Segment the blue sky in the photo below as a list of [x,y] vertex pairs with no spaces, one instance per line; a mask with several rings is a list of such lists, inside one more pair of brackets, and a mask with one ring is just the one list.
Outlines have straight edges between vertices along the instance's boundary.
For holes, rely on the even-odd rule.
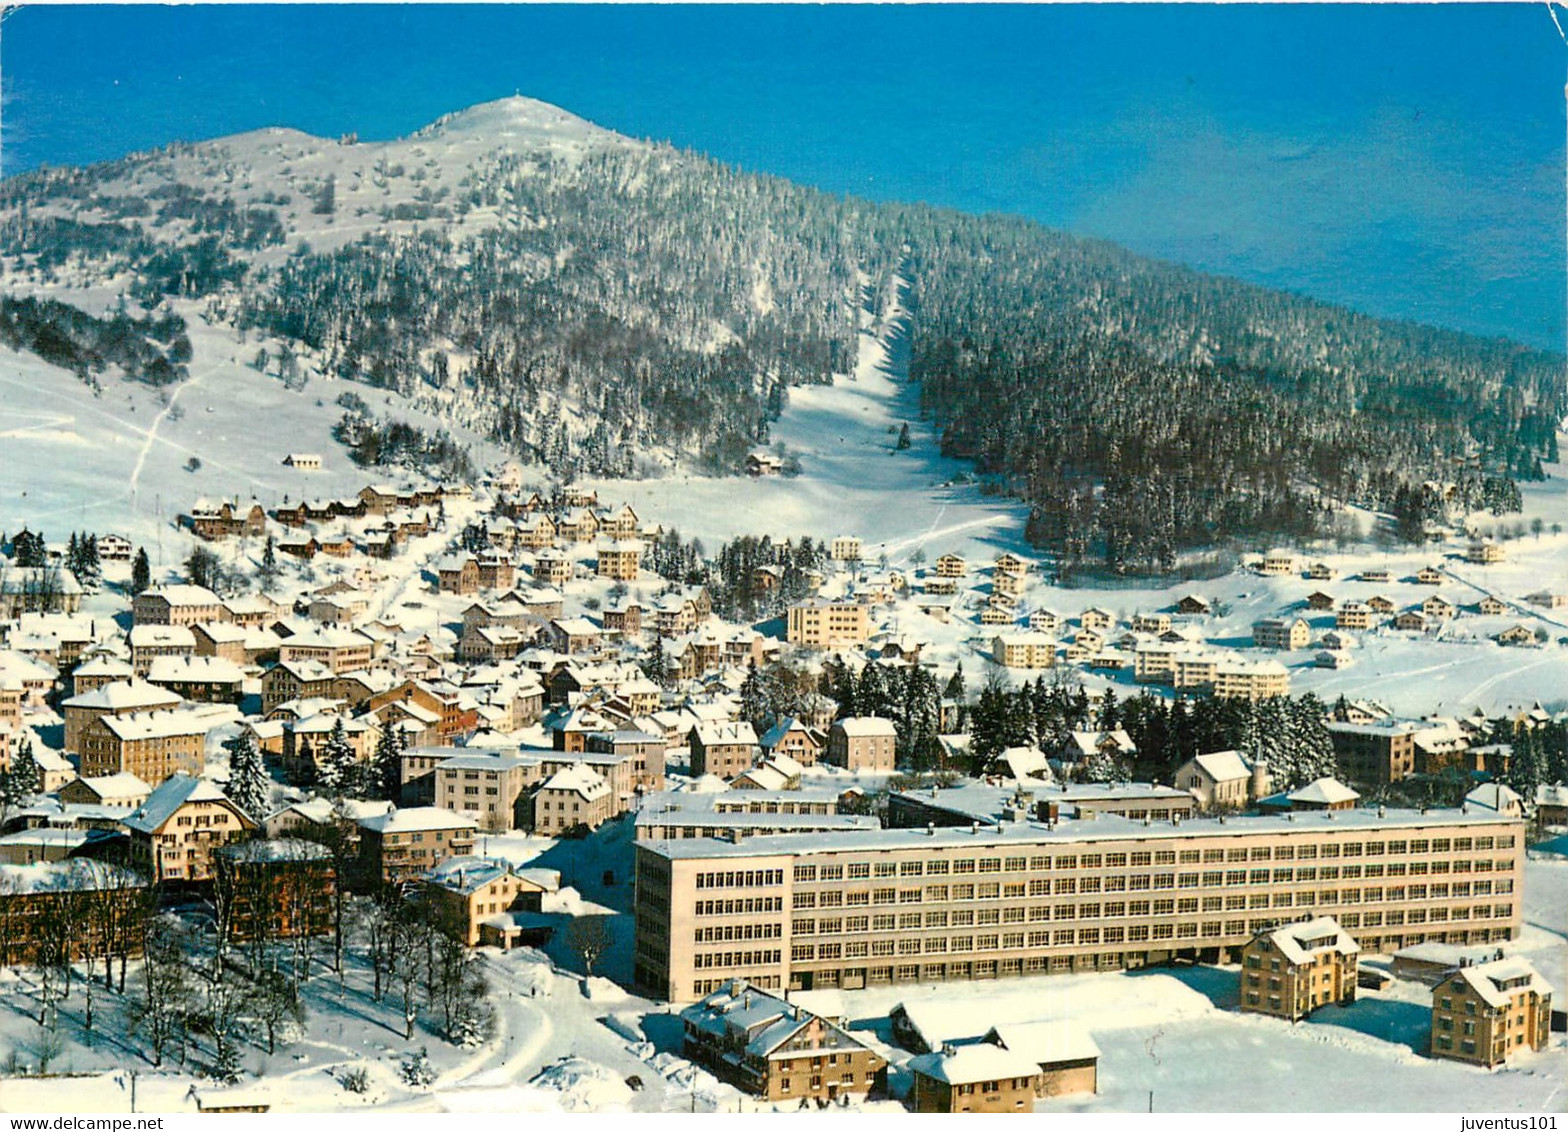
[[312,6],[24,7],[3,24],[4,171],[114,157],[134,149],[283,124],[328,136],[396,137],[456,108],[520,91],[625,133],[661,139],[833,191],[1027,215],[1057,228],[1116,240],[1138,251],[1392,315],[1565,348],[1564,83],[1568,51],[1543,4],[1400,5],[704,6]]

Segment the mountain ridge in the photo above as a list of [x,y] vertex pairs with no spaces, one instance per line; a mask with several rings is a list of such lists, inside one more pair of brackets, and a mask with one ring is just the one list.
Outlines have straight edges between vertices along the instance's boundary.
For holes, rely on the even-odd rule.
[[[1395,513],[1408,533],[1446,510],[1421,497],[1423,482],[1458,480],[1465,504],[1508,505],[1508,483],[1551,457],[1565,404],[1560,358],[1516,344],[1387,319],[1141,257],[1106,241],[1072,237],[1024,219],[843,198],[605,129],[550,104],[517,96],[458,110],[391,142],[327,141],[281,127],[171,148],[82,169],[38,171],[0,182],[0,247],[10,291],[124,293],[151,311],[167,296],[201,300],[204,316],[260,340],[259,362],[393,388],[565,476],[651,474],[680,462],[733,471],[751,446],[765,444],[791,389],[851,371],[863,293],[886,290],[901,268],[912,279],[913,373],[947,454],[964,456],[1034,508],[1031,536],[1066,559],[1103,554],[1113,568],[1162,568],[1182,548],[1246,535],[1318,529],[1323,509],[1352,504]],[[1130,530],[1118,533],[1112,509],[1134,514]],[[1377,441],[1388,450],[1381,464],[1361,451]],[[1116,546],[1152,548],[1128,559]]]

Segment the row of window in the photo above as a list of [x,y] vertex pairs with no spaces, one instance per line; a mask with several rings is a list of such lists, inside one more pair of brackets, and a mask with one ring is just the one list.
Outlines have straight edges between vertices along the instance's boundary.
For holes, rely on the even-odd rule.
[[763,887],[783,885],[783,869],[756,869],[708,872],[697,873],[695,879],[697,889],[740,887]]
[[1148,851],[920,860],[853,862],[843,865],[797,864],[792,871],[796,882],[831,881],[873,877],[953,875],[995,872],[1057,871],[1067,869],[1118,869],[1183,864],[1305,860],[1512,849],[1516,844],[1514,835],[1402,840],[1379,842],[1330,842],[1319,844]]

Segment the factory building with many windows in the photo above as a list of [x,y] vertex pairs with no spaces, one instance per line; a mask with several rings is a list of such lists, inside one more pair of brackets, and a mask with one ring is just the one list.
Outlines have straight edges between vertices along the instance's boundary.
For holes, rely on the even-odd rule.
[[1049,824],[1021,821],[963,827],[638,842],[635,973],[638,989],[670,1001],[693,1001],[738,977],[771,991],[975,979],[1138,967],[1182,957],[1211,962],[1232,961],[1258,931],[1331,914],[1366,953],[1388,953],[1419,942],[1474,944],[1513,940],[1520,930],[1523,822],[1493,813],[1363,809],[1159,823],[1108,816]]

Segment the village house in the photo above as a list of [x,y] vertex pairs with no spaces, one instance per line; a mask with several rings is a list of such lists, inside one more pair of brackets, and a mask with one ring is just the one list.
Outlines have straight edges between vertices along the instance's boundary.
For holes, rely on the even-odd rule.
[[252,653],[249,644],[255,631],[237,624],[225,622],[206,622],[190,626],[195,649],[194,655],[201,657],[217,657],[238,665],[253,663]]
[[151,783],[161,783],[174,773],[200,774],[205,762],[205,742],[208,731],[218,720],[190,710],[161,710],[157,711],[102,715],[84,734],[79,755],[80,772],[87,777],[126,773],[132,773]]
[[446,558],[436,565],[439,592],[463,595],[470,595],[478,592],[480,588],[478,560],[472,555],[466,554]]
[[1375,595],[1367,599],[1366,604],[1375,614],[1386,615],[1394,613],[1398,607],[1393,601],[1381,595]]
[[561,836],[575,829],[594,830],[620,811],[616,805],[615,793],[606,779],[585,762],[576,762],[555,772],[537,788],[532,797],[533,831],[542,836]]
[[1460,967],[1432,990],[1431,1056],[1489,1067],[1505,1063],[1517,1053],[1545,1048],[1549,1037],[1552,989],[1527,961],[1516,957]]
[[[830,1101],[885,1090],[886,1060],[853,1037],[842,1025],[807,1011],[742,980],[736,980],[682,1011],[684,1056],[744,1092],[767,1101]],[[735,925],[698,929],[719,939],[746,938]]]
[[741,772],[729,781],[731,791],[761,791],[773,793],[794,791],[800,789],[803,766],[785,754],[775,754]]
[[595,572],[598,577],[624,582],[632,582],[638,580],[641,560],[645,548],[641,541],[633,538],[597,543]]
[[1287,549],[1277,548],[1267,552],[1257,567],[1259,573],[1265,576],[1287,576],[1295,572],[1297,559],[1295,554]]
[[262,675],[262,712],[269,715],[280,706],[294,700],[332,697],[336,675],[326,665],[310,660],[281,661],[269,667]]
[[749,722],[701,722],[692,729],[690,736],[690,775],[695,778],[709,773],[727,779],[748,769],[759,754],[757,735]]
[[514,754],[474,752],[451,754],[452,748],[446,748],[449,757],[435,764],[433,801],[444,809],[473,818],[482,830],[499,833],[516,829],[525,824],[527,790],[539,781],[539,759]]
[[1334,918],[1325,916],[1258,933],[1242,948],[1241,1011],[1260,1013],[1294,1022],[1302,1019],[1319,1007],[1333,1002],[1344,1007],[1355,1000],[1359,946]]
[[910,1060],[907,1067],[914,1078],[908,1101],[916,1113],[996,1113],[1031,1112],[1040,1086],[1038,1066],[1025,1054],[983,1042],[958,1046],[945,1046],[940,1050],[918,1055]]
[[766,452],[754,452],[747,455],[745,465],[747,473],[753,477],[776,476],[782,472],[783,462],[780,458]]
[[129,634],[133,670],[136,676],[146,678],[155,657],[189,657],[195,654],[195,640],[191,629],[182,625],[134,625]]
[[227,620],[229,615],[222,601],[209,589],[192,585],[180,584],[151,588],[135,596],[133,600],[133,620],[135,625],[175,625],[190,626],[198,623]]
[[995,662],[1005,667],[1031,669],[1049,668],[1055,665],[1057,643],[1053,637],[1041,632],[1024,632],[997,635],[992,641],[991,656]]
[[376,646],[373,640],[358,630],[327,627],[321,627],[284,638],[280,644],[279,659],[281,663],[302,662],[313,662],[321,664],[335,674],[363,669],[369,666],[375,654]]
[[1099,1046],[1088,1033],[1069,1020],[1051,1022],[1011,1023],[992,1026],[982,1041],[1026,1056],[1039,1067],[1039,1075],[1035,1090],[1036,1096],[1044,1097],[1092,1094],[1097,1093]]
[[1424,615],[1435,620],[1445,620],[1453,618],[1458,612],[1457,607],[1439,595],[1433,595],[1425,600],[1420,607]]
[[504,860],[473,856],[451,857],[424,876],[418,892],[420,900],[433,911],[435,924],[467,946],[490,945],[507,949],[525,942],[530,933],[530,923],[541,910],[543,894],[553,889],[545,877],[546,870],[527,870],[521,874]]
[[131,867],[151,877],[155,883],[204,881],[212,876],[212,852],[219,847],[246,838],[258,824],[230,801],[214,782],[179,772],[168,778],[122,823],[130,835],[129,860]]
[[450,858],[471,854],[477,822],[474,818],[437,807],[421,806],[404,809],[393,809],[383,814],[361,817],[357,822],[359,829],[359,867],[361,883],[373,888],[380,884],[394,884],[417,879]]
[[862,541],[859,537],[841,535],[833,538],[830,543],[829,552],[830,560],[848,563],[860,562],[863,558],[863,550]]
[[1502,562],[1505,557],[1503,547],[1491,538],[1472,540],[1467,547],[1466,556],[1466,561],[1473,564],[1487,565]]
[[83,749],[84,737],[93,724],[103,715],[119,715],[174,708],[183,702],[179,695],[141,680],[132,679],[101,684],[64,701],[61,707],[64,718],[64,752],[80,754]]
[[[0,865],[0,968],[37,963],[45,940],[56,944],[61,926],[72,921],[73,915],[63,913],[63,905],[87,897],[94,907],[95,919],[108,935],[92,942],[113,956],[139,956],[143,943],[142,922],[146,901],[146,878],[118,865],[94,859],[76,858],[62,861],[37,861],[21,866]],[[86,933],[78,933],[68,942],[71,958],[80,958],[88,944]]]
[[896,733],[892,720],[875,717],[846,717],[835,721],[829,731],[823,761],[850,771],[892,772],[895,768],[896,750]]
[[185,517],[185,524],[199,537],[209,541],[237,537],[259,537],[266,532],[266,515],[261,505],[254,501],[247,505],[231,500],[214,501],[199,499],[192,507],[191,513]]
[[1323,562],[1317,562],[1310,565],[1305,572],[1305,576],[1308,580],[1331,581],[1337,576],[1337,571]]
[[57,795],[62,804],[95,806],[110,809],[134,810],[141,806],[151,794],[152,786],[132,773],[116,773],[108,775],[83,778],[79,777],[61,787]]
[[1510,608],[1508,604],[1489,594],[1483,596],[1478,603],[1477,612],[1487,616],[1498,616],[1507,614]]
[[1311,640],[1311,626],[1302,617],[1289,618],[1266,618],[1253,623],[1252,629],[1254,646],[1260,648],[1284,651],[1290,651],[1305,648]]
[[815,765],[823,749],[823,736],[794,717],[787,717],[777,721],[759,740],[760,752],[766,757],[775,753],[787,755],[803,766]]
[[1306,607],[1312,611],[1327,611],[1335,609],[1336,599],[1330,594],[1323,591],[1315,591],[1306,598]]
[[1336,613],[1335,626],[1340,630],[1366,630],[1372,628],[1375,622],[1372,608],[1365,603],[1354,601],[1343,602]]
[[1414,576],[1416,583],[1426,585],[1441,585],[1445,580],[1443,574],[1437,567],[1428,565],[1418,570]]
[[1424,632],[1427,627],[1427,619],[1422,613],[1412,610],[1397,613],[1393,621],[1393,626],[1395,630],[1410,632]]
[[1341,772],[1350,783],[1370,787],[1387,786],[1416,772],[1415,736],[1421,728],[1419,723],[1392,720],[1370,723],[1353,723],[1334,720],[1324,724],[1334,747],[1337,762]]
[[168,655],[153,660],[146,675],[148,683],[164,688],[190,702],[239,704],[243,698],[244,671],[236,664],[223,658],[186,655]]
[[100,562],[130,562],[133,555],[133,545],[130,540],[116,533],[99,534],[95,540]]
[[935,572],[938,577],[956,579],[961,578],[967,573],[967,564],[964,558],[956,554],[949,553],[939,556],[935,563]]

